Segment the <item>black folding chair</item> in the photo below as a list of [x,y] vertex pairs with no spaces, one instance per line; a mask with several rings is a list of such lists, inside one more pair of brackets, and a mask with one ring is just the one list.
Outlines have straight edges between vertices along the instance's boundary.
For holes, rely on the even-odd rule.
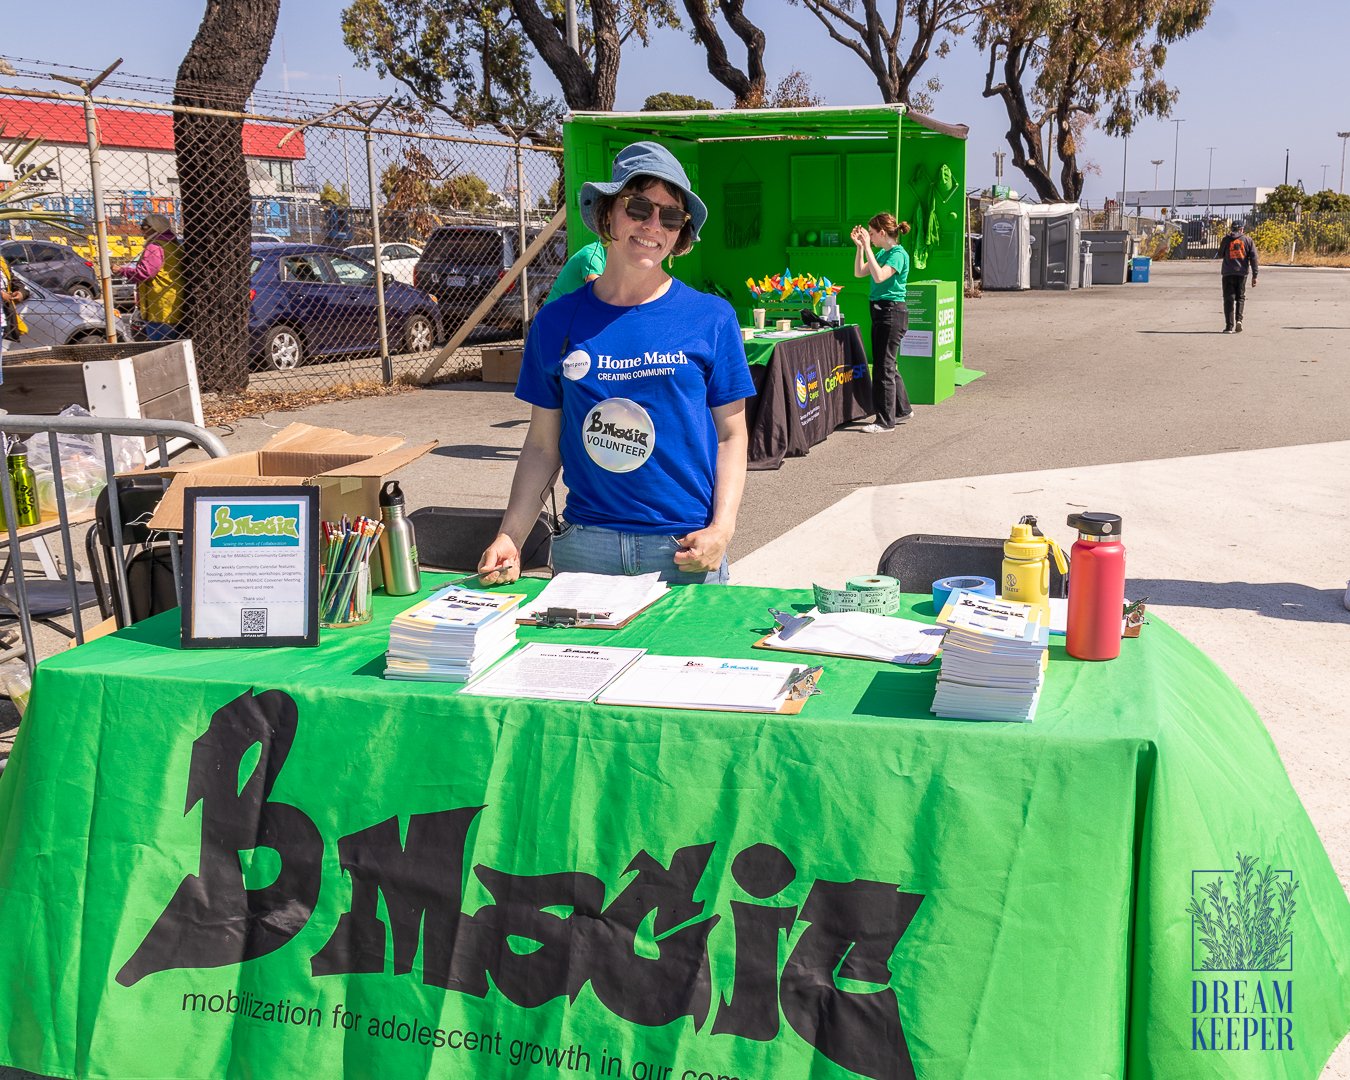
[[[988,577],[998,584],[1001,580],[1004,539],[996,538],[922,534],[908,534],[892,542],[882,555],[876,573],[898,579],[902,591],[914,593],[930,593],[933,582],[948,577],[963,575]],[[1050,568],[1050,596],[1067,596],[1067,576],[1061,574],[1052,561]]]
[[[103,618],[115,615],[119,628],[178,606],[178,577],[174,561],[177,539],[175,535],[149,529],[148,522],[163,494],[163,481],[157,477],[117,479],[122,543],[120,552],[116,549],[111,521],[109,488],[100,493],[95,508],[95,519],[86,535],[86,551]],[[126,583],[128,610],[123,607],[114,560],[119,560]]]
[[[494,509],[436,506],[425,506],[408,514],[415,533],[420,563],[425,567],[472,572],[477,567],[481,555],[497,536],[500,530],[502,511]],[[552,532],[550,516],[541,512],[524,543],[521,552],[521,573],[546,570],[550,568]]]

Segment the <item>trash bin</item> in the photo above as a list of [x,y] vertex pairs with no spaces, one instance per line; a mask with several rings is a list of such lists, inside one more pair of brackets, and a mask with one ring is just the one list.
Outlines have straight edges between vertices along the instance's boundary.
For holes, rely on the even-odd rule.
[[1094,284],[1093,271],[1092,241],[1082,240],[1080,244],[1080,271],[1078,284],[1080,288],[1089,288]]
[[1133,254],[1130,234],[1124,230],[1085,230],[1081,238],[1092,242],[1093,284],[1124,284],[1127,279],[1130,258]]
[[1131,259],[1131,281],[1134,283],[1147,283],[1149,279],[1151,264],[1151,258],[1145,257],[1136,257]]

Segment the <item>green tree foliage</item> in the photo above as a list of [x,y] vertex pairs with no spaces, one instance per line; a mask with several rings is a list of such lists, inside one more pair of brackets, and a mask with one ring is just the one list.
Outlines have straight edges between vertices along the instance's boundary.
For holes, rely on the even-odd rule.
[[360,68],[373,68],[381,78],[390,77],[408,90],[400,105],[435,109],[470,127],[481,123],[512,129],[544,127],[556,123],[561,114],[556,101],[534,95],[530,75],[531,50],[508,0],[354,0],[341,14],[342,36]]
[[[1211,11],[1213,0],[1135,0],[1125,5],[1112,0],[986,0],[976,23],[976,41],[988,53],[984,96],[1001,98],[1010,124],[1005,136],[1012,151],[1012,163],[1024,173],[1041,199],[1079,201],[1086,169],[1079,161],[1084,131],[1095,121],[1110,135],[1128,135],[1143,116],[1167,117],[1179,94],[1161,76],[1169,45],[1201,29]],[[1049,155],[1044,152],[1041,130],[1048,123],[1052,128],[1059,177],[1052,176]]]
[[716,107],[712,101],[695,97],[691,95],[668,92],[659,92],[648,97],[643,104],[643,111],[678,111],[711,110]]
[[320,202],[336,206],[348,206],[350,202],[349,193],[344,185],[341,189],[331,181],[324,181],[320,189],[319,196]]
[[476,212],[488,209],[498,201],[485,180],[473,173],[464,173],[453,176],[434,191],[434,200],[436,205]]

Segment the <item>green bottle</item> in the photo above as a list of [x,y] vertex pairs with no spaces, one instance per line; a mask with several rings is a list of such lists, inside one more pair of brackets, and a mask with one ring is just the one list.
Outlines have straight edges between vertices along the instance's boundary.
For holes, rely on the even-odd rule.
[[8,460],[8,468],[13,491],[16,510],[16,525],[21,526],[38,524],[40,519],[35,474],[27,463],[27,448],[25,443],[18,442],[12,445]]

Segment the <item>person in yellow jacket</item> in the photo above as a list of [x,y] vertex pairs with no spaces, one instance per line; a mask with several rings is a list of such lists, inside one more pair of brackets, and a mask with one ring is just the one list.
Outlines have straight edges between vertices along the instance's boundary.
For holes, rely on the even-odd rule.
[[[19,287],[6,260],[0,255],[0,357],[3,357],[4,343],[6,339],[17,341],[27,329],[17,307],[26,297],[25,292]],[[0,383],[3,383],[3,367],[0,365]]]
[[150,213],[139,225],[146,242],[141,255],[135,263],[119,267],[114,271],[137,284],[137,305],[142,322],[141,331],[145,340],[158,341],[179,338],[183,311],[183,251],[181,242],[174,233],[171,221],[164,214]]

